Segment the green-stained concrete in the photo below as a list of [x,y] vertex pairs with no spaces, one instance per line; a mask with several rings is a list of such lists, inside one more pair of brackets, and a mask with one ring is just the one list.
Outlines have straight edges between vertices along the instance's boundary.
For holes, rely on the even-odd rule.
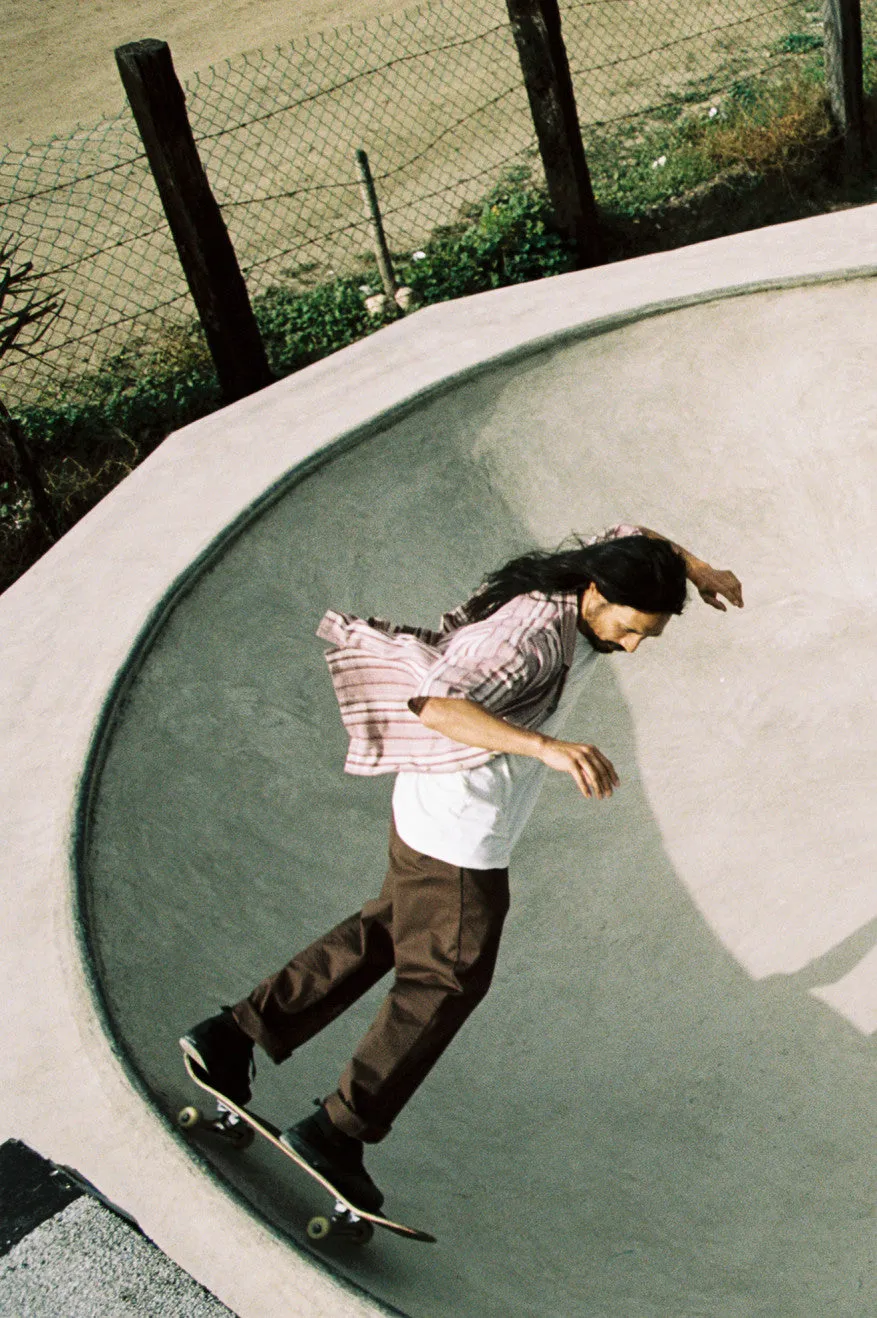
[[[436,1232],[436,1250],[382,1237],[368,1252],[330,1251],[339,1269],[415,1318],[530,1318],[534,1315],[861,1318],[872,1311],[873,1052],[864,1031],[868,1007],[850,994],[846,1019],[807,991],[851,975],[874,940],[872,791],[873,495],[875,285],[865,280],[708,303],[545,352],[459,385],[296,485],[245,529],[177,607],[146,657],[111,734],[88,858],[91,928],[112,1020],[164,1111],[188,1099],[175,1039],[187,1024],[232,999],[374,893],[382,878],[390,781],[343,778],[345,740],[314,627],[326,606],[427,624],[466,595],[484,571],[525,546],[623,519],[660,527],[744,579],[747,611],[722,616],[693,599],[685,616],[636,656],[608,657],[574,728],[612,757],[624,784],[610,804],[585,803],[566,780],[552,781],[513,867],[513,905],[495,989],[370,1163],[394,1214]],[[280,1070],[262,1059],[255,1105],[283,1124],[328,1090],[380,997],[380,989]],[[312,1202],[269,1149],[216,1158],[224,1175],[298,1240]]]

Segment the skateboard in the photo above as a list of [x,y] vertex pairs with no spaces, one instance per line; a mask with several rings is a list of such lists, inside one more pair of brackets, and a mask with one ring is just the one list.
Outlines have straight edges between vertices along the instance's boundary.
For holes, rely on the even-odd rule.
[[326,1178],[314,1169],[294,1150],[281,1142],[281,1131],[269,1121],[236,1104],[229,1098],[213,1088],[195,1073],[189,1056],[184,1054],[184,1063],[190,1079],[200,1088],[212,1096],[216,1103],[216,1115],[211,1119],[195,1106],[182,1107],[177,1116],[177,1125],[187,1132],[199,1127],[225,1139],[236,1148],[243,1149],[251,1144],[257,1133],[266,1139],[332,1196],[335,1204],[331,1214],[312,1216],[307,1225],[307,1236],[314,1241],[321,1241],[330,1236],[346,1238],[357,1244],[365,1244],[372,1238],[376,1225],[405,1238],[427,1243],[435,1243],[435,1237],[426,1232],[393,1221],[381,1215],[355,1206]]

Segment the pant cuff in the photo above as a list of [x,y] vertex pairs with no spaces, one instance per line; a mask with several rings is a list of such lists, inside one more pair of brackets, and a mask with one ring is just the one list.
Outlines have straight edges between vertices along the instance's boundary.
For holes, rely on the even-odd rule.
[[345,1135],[367,1143],[378,1143],[390,1133],[390,1127],[380,1127],[365,1121],[353,1112],[339,1093],[335,1091],[324,1099],[323,1106],[334,1127]]

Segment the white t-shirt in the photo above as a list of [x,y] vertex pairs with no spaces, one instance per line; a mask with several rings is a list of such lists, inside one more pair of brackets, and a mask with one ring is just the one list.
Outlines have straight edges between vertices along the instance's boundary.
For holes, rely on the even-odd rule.
[[[540,761],[530,756],[497,754],[484,766],[447,773],[401,772],[397,775],[393,796],[393,811],[396,830],[403,841],[414,850],[462,868],[487,869],[507,867],[514,846],[526,824],[538,798],[548,768]],[[538,726],[541,732],[553,736],[560,732],[592,673],[597,653],[582,635],[577,636],[574,656],[556,709]]]

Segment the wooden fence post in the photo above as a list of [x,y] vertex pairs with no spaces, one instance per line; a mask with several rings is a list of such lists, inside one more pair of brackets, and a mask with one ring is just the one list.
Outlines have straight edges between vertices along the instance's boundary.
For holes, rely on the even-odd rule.
[[826,87],[830,101],[832,116],[843,137],[846,169],[849,177],[854,177],[861,172],[863,161],[864,110],[863,103],[863,54],[860,0],[823,0],[824,54]]
[[272,377],[240,268],[226,227],[204,171],[186,113],[184,93],[176,75],[167,42],[148,39],[120,46],[115,52],[118,69],[135,118],[184,271],[215,364],[223,396],[228,403],[270,384]]
[[582,140],[571,77],[562,36],[558,0],[505,0],[524,78],[546,177],[548,190],[559,229],[574,242],[582,267],[597,264],[603,257],[598,215]]

